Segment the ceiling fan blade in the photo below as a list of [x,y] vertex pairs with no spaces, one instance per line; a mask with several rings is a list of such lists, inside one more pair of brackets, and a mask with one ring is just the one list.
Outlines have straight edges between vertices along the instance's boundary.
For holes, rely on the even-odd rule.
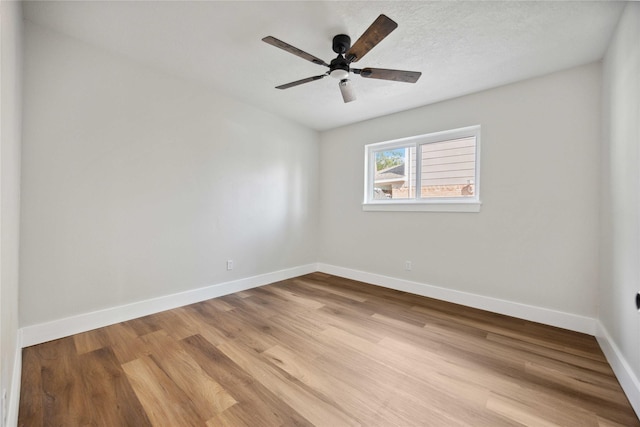
[[327,74],[323,74],[321,75],[315,76],[303,79],[289,83],[281,85],[276,87],[276,89],[286,89],[317,80],[324,78]]
[[267,36],[261,40],[265,42],[302,58],[319,65],[330,66],[325,61],[299,49],[289,44],[271,36]]
[[374,68],[365,68],[363,69],[352,69],[350,70],[356,74],[360,74],[362,77],[396,81],[401,82],[416,83],[422,73],[413,71],[397,70]]
[[351,47],[345,56],[348,62],[356,62],[364,56],[374,47],[394,30],[398,25],[397,23],[386,16],[381,14]]

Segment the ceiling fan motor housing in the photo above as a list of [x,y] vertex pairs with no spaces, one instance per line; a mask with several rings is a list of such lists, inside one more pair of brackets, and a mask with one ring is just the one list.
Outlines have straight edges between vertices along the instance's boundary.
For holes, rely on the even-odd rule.
[[351,40],[349,36],[344,34],[341,34],[334,36],[333,41],[332,48],[335,53],[342,54],[346,53],[350,49],[351,45]]

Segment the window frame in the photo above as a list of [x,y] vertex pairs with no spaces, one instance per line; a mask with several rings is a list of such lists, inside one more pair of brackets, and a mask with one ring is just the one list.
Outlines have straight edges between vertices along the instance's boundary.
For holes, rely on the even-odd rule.
[[[362,206],[364,211],[409,211],[454,212],[479,212],[481,207],[480,194],[480,159],[481,137],[481,125],[475,125],[466,127],[441,131],[375,143],[365,145],[364,200]],[[422,154],[421,146],[434,143],[447,141],[475,136],[475,167],[474,192],[473,197],[440,197],[422,198],[420,189]],[[375,153],[384,150],[415,147],[416,167],[415,182],[409,185],[415,185],[415,197],[410,199],[374,199],[375,161]]]

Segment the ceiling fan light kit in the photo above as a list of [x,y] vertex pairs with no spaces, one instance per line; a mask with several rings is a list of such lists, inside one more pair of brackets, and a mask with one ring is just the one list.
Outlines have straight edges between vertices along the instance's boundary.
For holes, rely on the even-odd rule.
[[338,68],[331,71],[329,72],[330,76],[339,80],[342,80],[347,78],[349,74],[349,72],[350,71]]
[[323,60],[271,36],[261,39],[265,42],[316,64],[330,69],[324,74],[303,79],[275,87],[279,89],[286,89],[306,83],[322,79],[328,75],[339,80],[339,86],[345,104],[356,99],[351,82],[348,78],[350,73],[356,74],[362,77],[410,83],[414,83],[421,77],[421,72],[387,69],[369,68],[359,69],[351,68],[350,63],[358,61],[397,27],[397,23],[381,14],[352,46],[350,36],[343,34],[336,35],[333,39],[332,49],[338,55],[328,64]]
[[344,102],[347,103],[356,100],[356,97],[352,85],[348,79],[344,79],[339,82],[339,85],[343,99]]

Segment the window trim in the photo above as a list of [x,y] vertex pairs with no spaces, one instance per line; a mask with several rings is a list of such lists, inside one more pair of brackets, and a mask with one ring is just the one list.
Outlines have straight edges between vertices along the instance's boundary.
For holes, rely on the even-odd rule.
[[[442,131],[375,143],[365,145],[364,199],[362,206],[364,211],[419,211],[442,212],[479,212],[481,207],[480,194],[480,159],[481,137],[481,125],[475,125],[466,127]],[[421,158],[420,149],[421,145],[463,138],[472,136],[476,138],[474,194],[474,198],[423,198],[387,200],[379,199],[373,199],[373,191],[375,172],[375,153],[381,149],[405,148],[409,146],[415,146],[417,159]],[[419,179],[421,162],[416,161],[416,185]]]

